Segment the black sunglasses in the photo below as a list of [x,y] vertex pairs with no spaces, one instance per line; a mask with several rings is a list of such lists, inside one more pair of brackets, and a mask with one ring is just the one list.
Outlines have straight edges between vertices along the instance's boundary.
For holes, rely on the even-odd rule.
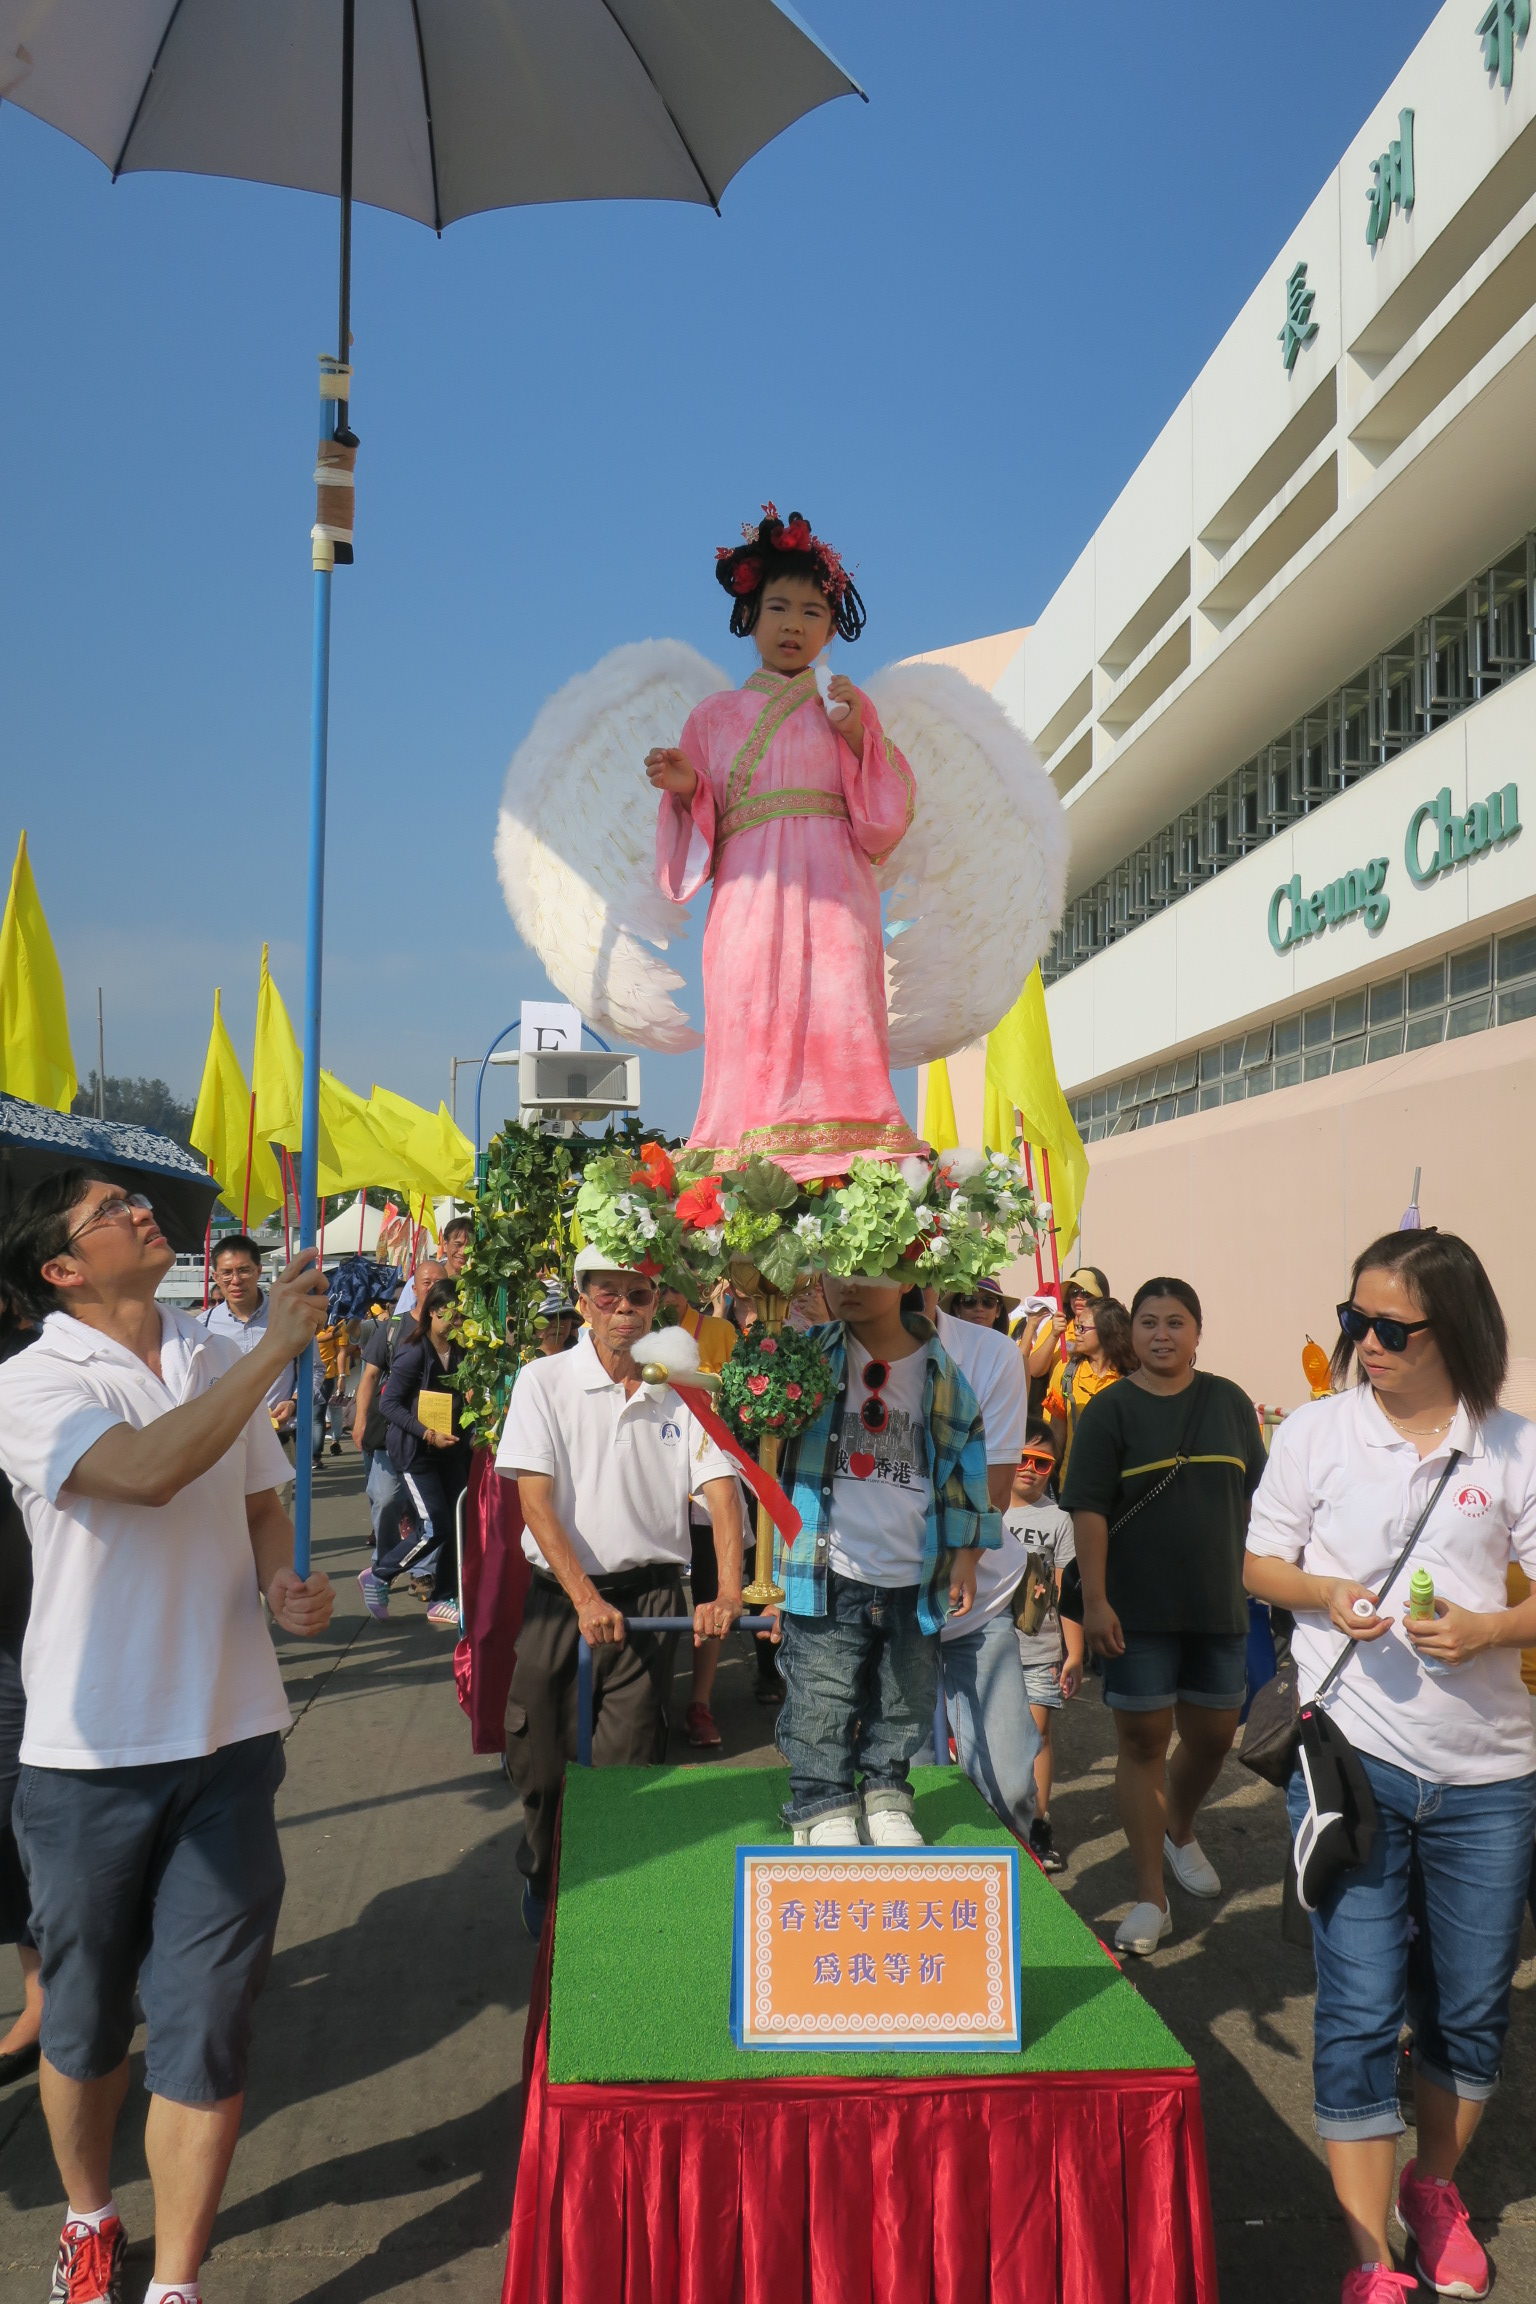
[[859,1410],[860,1422],[866,1431],[876,1436],[887,1429],[889,1414],[886,1402],[878,1396],[891,1375],[890,1363],[871,1359],[862,1373],[862,1381],[871,1396],[862,1403]]
[[1373,1329],[1381,1348],[1393,1354],[1404,1352],[1410,1335],[1426,1330],[1433,1325],[1428,1319],[1409,1322],[1400,1321],[1386,1316],[1370,1316],[1351,1303],[1346,1302],[1337,1306],[1338,1323],[1343,1333],[1353,1344],[1361,1344]]

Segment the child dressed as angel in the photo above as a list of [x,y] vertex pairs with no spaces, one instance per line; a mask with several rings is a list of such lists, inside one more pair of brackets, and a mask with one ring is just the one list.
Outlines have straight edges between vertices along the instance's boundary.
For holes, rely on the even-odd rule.
[[708,695],[688,717],[677,746],[650,751],[645,768],[661,797],[657,834],[657,877],[666,896],[681,902],[714,878],[703,947],[705,1043],[703,1092],[690,1143],[737,1167],[754,1154],[773,1159],[801,1180],[845,1172],[854,1156],[899,1159],[920,1147],[898,1106],[890,1079],[880,900],[873,870],[896,848],[913,819],[916,786],[906,759],[886,740],[871,700],[844,675],[829,679],[825,704],[814,667],[835,635],[852,642],[864,627],[865,608],[837,553],[796,512],[784,523],[770,504],[743,544],[717,553],[716,578],[732,597],[731,632],[754,640],[760,663],[739,689]]

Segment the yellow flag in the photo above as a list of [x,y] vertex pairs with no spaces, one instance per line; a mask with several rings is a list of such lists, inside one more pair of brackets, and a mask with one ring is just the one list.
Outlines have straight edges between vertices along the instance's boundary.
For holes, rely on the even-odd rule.
[[79,1085],[72,1055],[62,976],[36,887],[27,850],[26,834],[21,832],[0,933],[0,1090],[26,1101],[65,1113],[70,1111]]
[[220,1199],[242,1224],[258,1225],[282,1204],[283,1188],[271,1148],[252,1132],[251,1094],[222,1016],[221,992],[216,989],[211,1032],[190,1135],[191,1143],[207,1158],[220,1186]]
[[[1031,974],[1014,1006],[988,1036],[986,1062],[987,1087],[1019,1112],[1024,1141],[1049,1154],[1050,1190],[1058,1253],[1064,1262],[1077,1232],[1088,1173],[1088,1157],[1062,1091],[1055,1067],[1042,979],[1038,967]],[[1037,1191],[1046,1197],[1044,1179],[1037,1155]]]
[[951,1085],[946,1060],[938,1058],[929,1064],[926,1083],[922,1132],[925,1139],[936,1152],[959,1148],[959,1136]]
[[1001,1092],[989,1071],[984,1077],[982,1142],[985,1149],[1005,1152],[1012,1156],[1018,1134],[1018,1120],[1010,1099]]
[[277,1142],[296,1154],[302,1148],[302,1060],[284,1002],[269,972],[268,946],[264,942],[262,950],[253,1059],[252,1087],[256,1098],[256,1132],[265,1142]]
[[390,1146],[398,1161],[397,1180],[413,1199],[434,1195],[443,1189],[437,1178],[438,1157],[437,1120],[433,1112],[375,1083],[367,1109],[376,1133]]
[[374,1185],[390,1189],[401,1184],[397,1158],[373,1126],[367,1101],[325,1069],[321,1069],[319,1093],[321,1136],[318,1165],[318,1188],[323,1197]]
[[436,1120],[439,1160],[440,1192],[461,1198],[468,1193],[474,1181],[476,1164],[474,1148],[467,1136],[454,1121],[445,1102],[440,1100]]

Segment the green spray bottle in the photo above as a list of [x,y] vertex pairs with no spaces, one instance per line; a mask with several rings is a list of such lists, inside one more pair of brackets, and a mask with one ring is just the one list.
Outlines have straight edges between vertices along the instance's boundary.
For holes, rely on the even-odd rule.
[[[1421,1567],[1413,1570],[1409,1578],[1407,1617],[1409,1621],[1424,1622],[1432,1620],[1436,1612],[1434,1583],[1429,1571]],[[1418,1655],[1420,1664],[1427,1673],[1437,1676],[1443,1675],[1452,1668],[1419,1650]]]

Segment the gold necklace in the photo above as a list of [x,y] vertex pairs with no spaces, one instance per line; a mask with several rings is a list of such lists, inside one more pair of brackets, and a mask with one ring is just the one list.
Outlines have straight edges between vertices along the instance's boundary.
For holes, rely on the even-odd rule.
[[1433,1437],[1448,1430],[1455,1419],[1456,1410],[1441,1423],[1429,1427],[1411,1428],[1406,1421],[1396,1418],[1385,1407],[1379,1394],[1373,1389],[1373,1396],[1379,1409],[1388,1422],[1405,1437]]

